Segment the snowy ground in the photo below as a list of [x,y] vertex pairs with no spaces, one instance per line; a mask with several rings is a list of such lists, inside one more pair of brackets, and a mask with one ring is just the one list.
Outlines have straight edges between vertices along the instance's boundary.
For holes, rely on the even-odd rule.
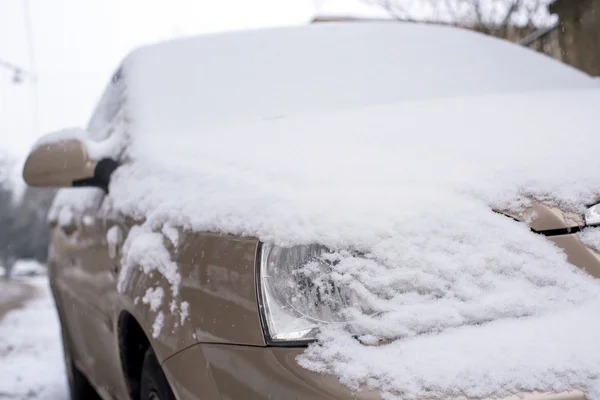
[[11,283],[0,282],[0,399],[22,400],[27,399],[52,400],[68,400],[68,395],[58,321],[46,276],[24,276],[19,273]]

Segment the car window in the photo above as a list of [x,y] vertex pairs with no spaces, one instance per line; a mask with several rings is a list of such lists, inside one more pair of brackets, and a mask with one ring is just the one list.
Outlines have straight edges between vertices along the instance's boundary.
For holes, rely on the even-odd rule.
[[90,140],[101,141],[107,139],[114,132],[113,123],[122,108],[123,102],[123,86],[121,68],[113,76],[100,99],[96,108],[94,111],[86,129],[90,136]]

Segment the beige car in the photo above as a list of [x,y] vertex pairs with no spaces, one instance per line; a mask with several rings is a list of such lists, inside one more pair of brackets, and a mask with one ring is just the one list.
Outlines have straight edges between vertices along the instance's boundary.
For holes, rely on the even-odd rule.
[[[128,79],[117,72],[83,136],[42,141],[33,149],[26,162],[23,174],[28,185],[61,188],[58,197],[72,206],[68,212],[57,203],[49,218],[52,228],[49,262],[50,281],[61,323],[65,357],[72,399],[216,400],[317,399],[380,399],[379,392],[370,390],[356,392],[343,385],[336,377],[312,372],[300,366],[296,358],[310,342],[301,333],[277,334],[265,313],[265,290],[262,284],[266,246],[254,237],[225,235],[218,231],[177,231],[178,240],[169,240],[169,232],[163,231],[166,250],[180,273],[178,309],[186,308],[185,325],[166,313],[163,321],[178,328],[157,330],[157,319],[147,295],[155,280],[142,268],[129,270],[126,280],[121,279],[123,244],[128,233],[144,219],[138,215],[107,216],[102,210],[111,198],[111,174],[130,160],[93,157],[86,143],[105,139],[112,131],[104,129],[120,116],[129,98],[127,94],[114,101],[115,88]],[[355,24],[339,24],[338,28],[310,27],[281,29],[259,33],[259,38],[283,37],[270,59],[264,61],[264,69],[276,70],[280,60],[293,64],[301,59],[308,65],[306,78],[300,75],[280,78],[275,101],[296,96],[295,86],[286,87],[286,79],[309,84],[319,71],[323,74],[311,89],[320,101],[298,105],[302,112],[313,107],[330,108],[362,105],[357,93],[371,93],[381,103],[478,93],[483,94],[584,86],[590,83],[583,74],[513,45],[485,42],[491,55],[499,45],[499,52],[511,51],[531,57],[538,69],[520,79],[510,80],[523,69],[518,67],[489,71],[493,64],[478,57],[477,50],[457,49],[462,57],[449,58],[446,67],[453,63],[469,63],[471,74],[479,74],[478,84],[464,90],[453,84],[444,85],[445,77],[432,76],[435,85],[414,83],[404,91],[400,90],[406,81],[379,86],[358,66],[348,62],[331,69],[322,66],[339,56],[336,51],[365,51],[361,37],[367,31]],[[600,276],[600,256],[583,245],[574,233],[586,225],[582,217],[538,203],[516,219],[526,219],[528,213],[537,215],[530,228],[565,250],[569,261],[595,276]],[[204,44],[214,41],[213,54],[204,54],[205,58],[217,66],[204,68],[204,74],[216,73],[220,61],[229,73],[261,65],[261,61],[252,59],[252,52],[244,52],[235,46],[236,41],[244,43],[246,32],[204,38]],[[208,90],[210,112],[243,113],[241,99],[229,104]],[[286,31],[320,38],[323,47],[313,50],[296,47],[297,42],[286,43]],[[412,47],[404,52],[405,64],[393,68],[416,68],[423,53]],[[449,52],[436,47],[438,31],[433,30],[432,39],[424,37],[421,45],[444,58]],[[257,75],[258,82],[237,81],[238,95],[248,97],[244,90],[264,84]],[[584,399],[582,392],[570,392],[547,397],[555,399]],[[378,31],[394,29],[395,22],[367,24]],[[345,37],[342,50],[331,47],[341,32],[354,33]],[[235,78],[209,75],[205,79],[223,85]],[[392,62],[388,55],[379,60],[372,51],[366,64]],[[161,290],[169,300],[171,291],[169,282],[163,280]],[[272,117],[294,111],[294,104],[274,112]],[[433,74],[437,67],[422,61],[422,69]],[[482,40],[478,34],[460,31],[462,35]],[[441,36],[452,37],[454,30],[445,28]],[[247,115],[260,111],[254,103]],[[350,60],[351,53],[344,53],[340,59]],[[266,94],[255,94],[259,104]],[[232,56],[231,60],[220,59],[223,54]],[[355,78],[350,84],[343,84],[350,76]],[[547,395],[535,394],[530,398],[542,398]],[[327,89],[333,96],[326,98]],[[300,96],[305,101],[307,91]]]

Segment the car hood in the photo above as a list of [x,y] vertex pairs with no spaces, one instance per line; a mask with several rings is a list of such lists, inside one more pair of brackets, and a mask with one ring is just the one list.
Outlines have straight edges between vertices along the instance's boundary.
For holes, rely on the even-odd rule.
[[[597,199],[600,183],[600,139],[595,118],[600,90],[591,90],[542,92],[392,104],[376,107],[280,118],[210,128],[198,126],[196,134],[168,132],[162,137],[137,135],[128,155],[130,161],[116,171],[109,190],[113,208],[124,214],[147,217],[141,230],[153,231],[167,225],[198,232],[209,231],[256,237],[262,241],[287,246],[317,243],[338,251],[338,262],[318,270],[337,285],[354,285],[358,299],[347,307],[353,316],[351,331],[324,326],[320,343],[302,355],[303,366],[334,374],[346,382],[371,382],[375,386],[421,394],[434,387],[445,396],[459,393],[478,398],[490,393],[516,393],[527,388],[561,390],[589,387],[589,377],[600,373],[598,335],[599,283],[573,267],[573,263],[591,269],[600,264],[572,231],[580,225],[575,216],[539,204],[554,204],[578,214]],[[353,339],[355,333],[389,341],[388,345],[373,349]],[[508,210],[540,233],[491,210]],[[472,382],[487,382],[483,392],[473,389]],[[343,360],[348,369],[337,369],[336,360]],[[403,363],[389,363],[394,358],[411,360]],[[553,383],[569,378],[562,387]]]

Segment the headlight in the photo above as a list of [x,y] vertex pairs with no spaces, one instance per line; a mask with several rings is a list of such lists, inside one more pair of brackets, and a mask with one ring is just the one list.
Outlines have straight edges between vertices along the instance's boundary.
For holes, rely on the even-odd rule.
[[327,278],[336,262],[334,254],[322,246],[315,245],[305,246],[282,247],[270,244],[263,244],[260,257],[259,276],[259,286],[260,305],[267,342],[271,344],[295,342],[307,342],[315,339],[319,326],[327,323],[344,321],[342,310],[353,302],[353,296],[347,288],[341,288],[335,285],[332,280]]
[[596,204],[588,208],[584,216],[586,226],[591,226],[600,225],[600,204]]

